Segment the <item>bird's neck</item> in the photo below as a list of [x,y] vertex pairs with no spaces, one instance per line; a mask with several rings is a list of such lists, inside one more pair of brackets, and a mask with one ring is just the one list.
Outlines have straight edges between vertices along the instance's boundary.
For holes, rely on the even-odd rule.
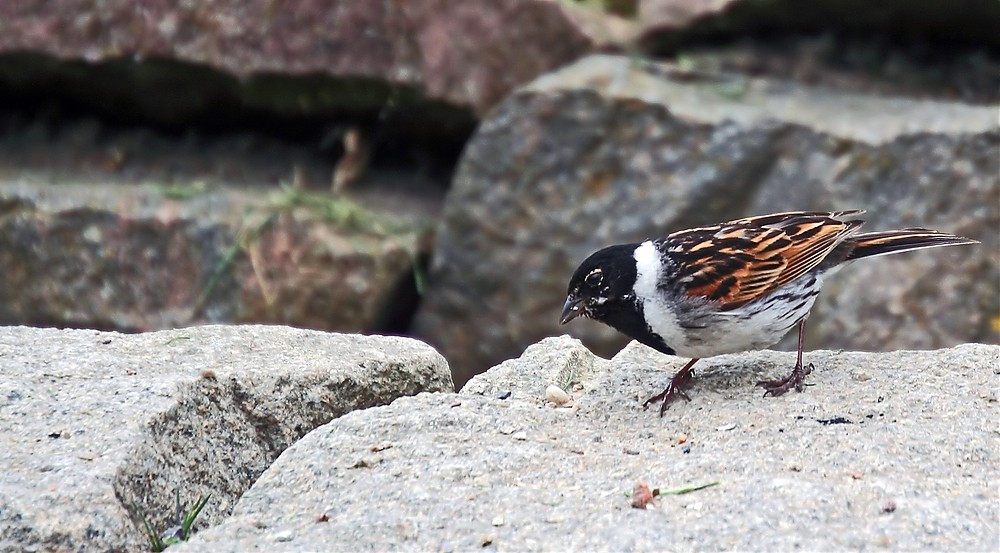
[[618,331],[662,353],[669,355],[676,355],[675,350],[665,343],[662,338],[651,330],[645,320],[643,307],[641,302],[635,302],[635,308],[631,309],[620,308],[616,309],[610,309],[602,316],[601,320]]

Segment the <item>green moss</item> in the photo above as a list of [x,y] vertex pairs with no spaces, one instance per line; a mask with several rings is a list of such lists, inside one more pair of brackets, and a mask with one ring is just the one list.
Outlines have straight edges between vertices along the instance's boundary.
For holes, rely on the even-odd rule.
[[212,190],[209,182],[204,180],[197,180],[187,183],[160,184],[156,187],[165,198],[176,200],[184,200],[205,194]]
[[326,222],[344,231],[365,233],[382,236],[412,232],[414,228],[410,225],[399,224],[386,217],[382,217],[348,198],[328,193],[305,190],[282,184],[279,192],[273,195],[270,201],[272,209],[279,211],[302,208],[314,218]]

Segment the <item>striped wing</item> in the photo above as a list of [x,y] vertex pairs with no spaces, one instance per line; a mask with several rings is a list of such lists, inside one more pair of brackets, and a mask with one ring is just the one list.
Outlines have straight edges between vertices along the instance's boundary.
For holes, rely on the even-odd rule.
[[688,295],[722,303],[724,309],[733,309],[762,296],[802,276],[819,265],[839,243],[859,229],[863,221],[841,219],[862,214],[861,210],[834,212],[789,212],[742,219],[716,225],[672,233],[662,240],[660,246],[681,268],[678,276]]

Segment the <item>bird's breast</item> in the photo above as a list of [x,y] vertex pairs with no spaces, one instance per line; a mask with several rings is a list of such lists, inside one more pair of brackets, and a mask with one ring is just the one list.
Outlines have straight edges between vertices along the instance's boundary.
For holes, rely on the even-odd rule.
[[822,285],[820,275],[809,274],[762,297],[731,311],[716,311],[705,314],[697,325],[692,325],[686,332],[685,355],[701,357],[768,348],[779,341],[803,319],[808,316]]

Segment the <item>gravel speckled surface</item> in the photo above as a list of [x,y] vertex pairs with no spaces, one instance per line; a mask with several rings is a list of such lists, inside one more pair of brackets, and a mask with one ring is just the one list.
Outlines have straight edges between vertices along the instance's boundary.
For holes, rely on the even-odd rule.
[[[793,353],[763,352],[705,360],[690,391],[692,401],[675,403],[662,418],[641,408],[641,400],[659,391],[682,362],[633,343],[609,363],[590,359],[592,370],[576,378],[566,370],[589,355],[577,341],[563,336],[530,347],[521,358],[473,379],[462,394],[421,394],[386,406],[350,413],[312,432],[283,453],[236,505],[233,516],[220,526],[203,532],[176,551],[433,550],[833,550],[858,549],[995,551],[998,543],[998,390],[1000,347],[970,344],[947,350],[874,354],[819,351],[806,353],[816,367],[804,392],[764,399],[754,381],[784,374],[794,361]],[[683,495],[658,497],[655,509],[631,509],[629,493],[640,480],[657,489],[719,482],[717,486]],[[572,397],[564,408],[543,399],[548,385],[562,386]]]
[[247,488],[285,448],[307,432],[352,409],[387,403],[400,394],[453,389],[446,361],[429,346],[408,338],[342,335],[280,327],[250,326],[214,326],[132,335],[95,331],[0,327],[0,551],[145,551],[149,544],[128,514],[133,502],[143,509],[159,531],[174,524],[175,496],[188,506],[200,495],[212,495],[198,523],[218,522]]

